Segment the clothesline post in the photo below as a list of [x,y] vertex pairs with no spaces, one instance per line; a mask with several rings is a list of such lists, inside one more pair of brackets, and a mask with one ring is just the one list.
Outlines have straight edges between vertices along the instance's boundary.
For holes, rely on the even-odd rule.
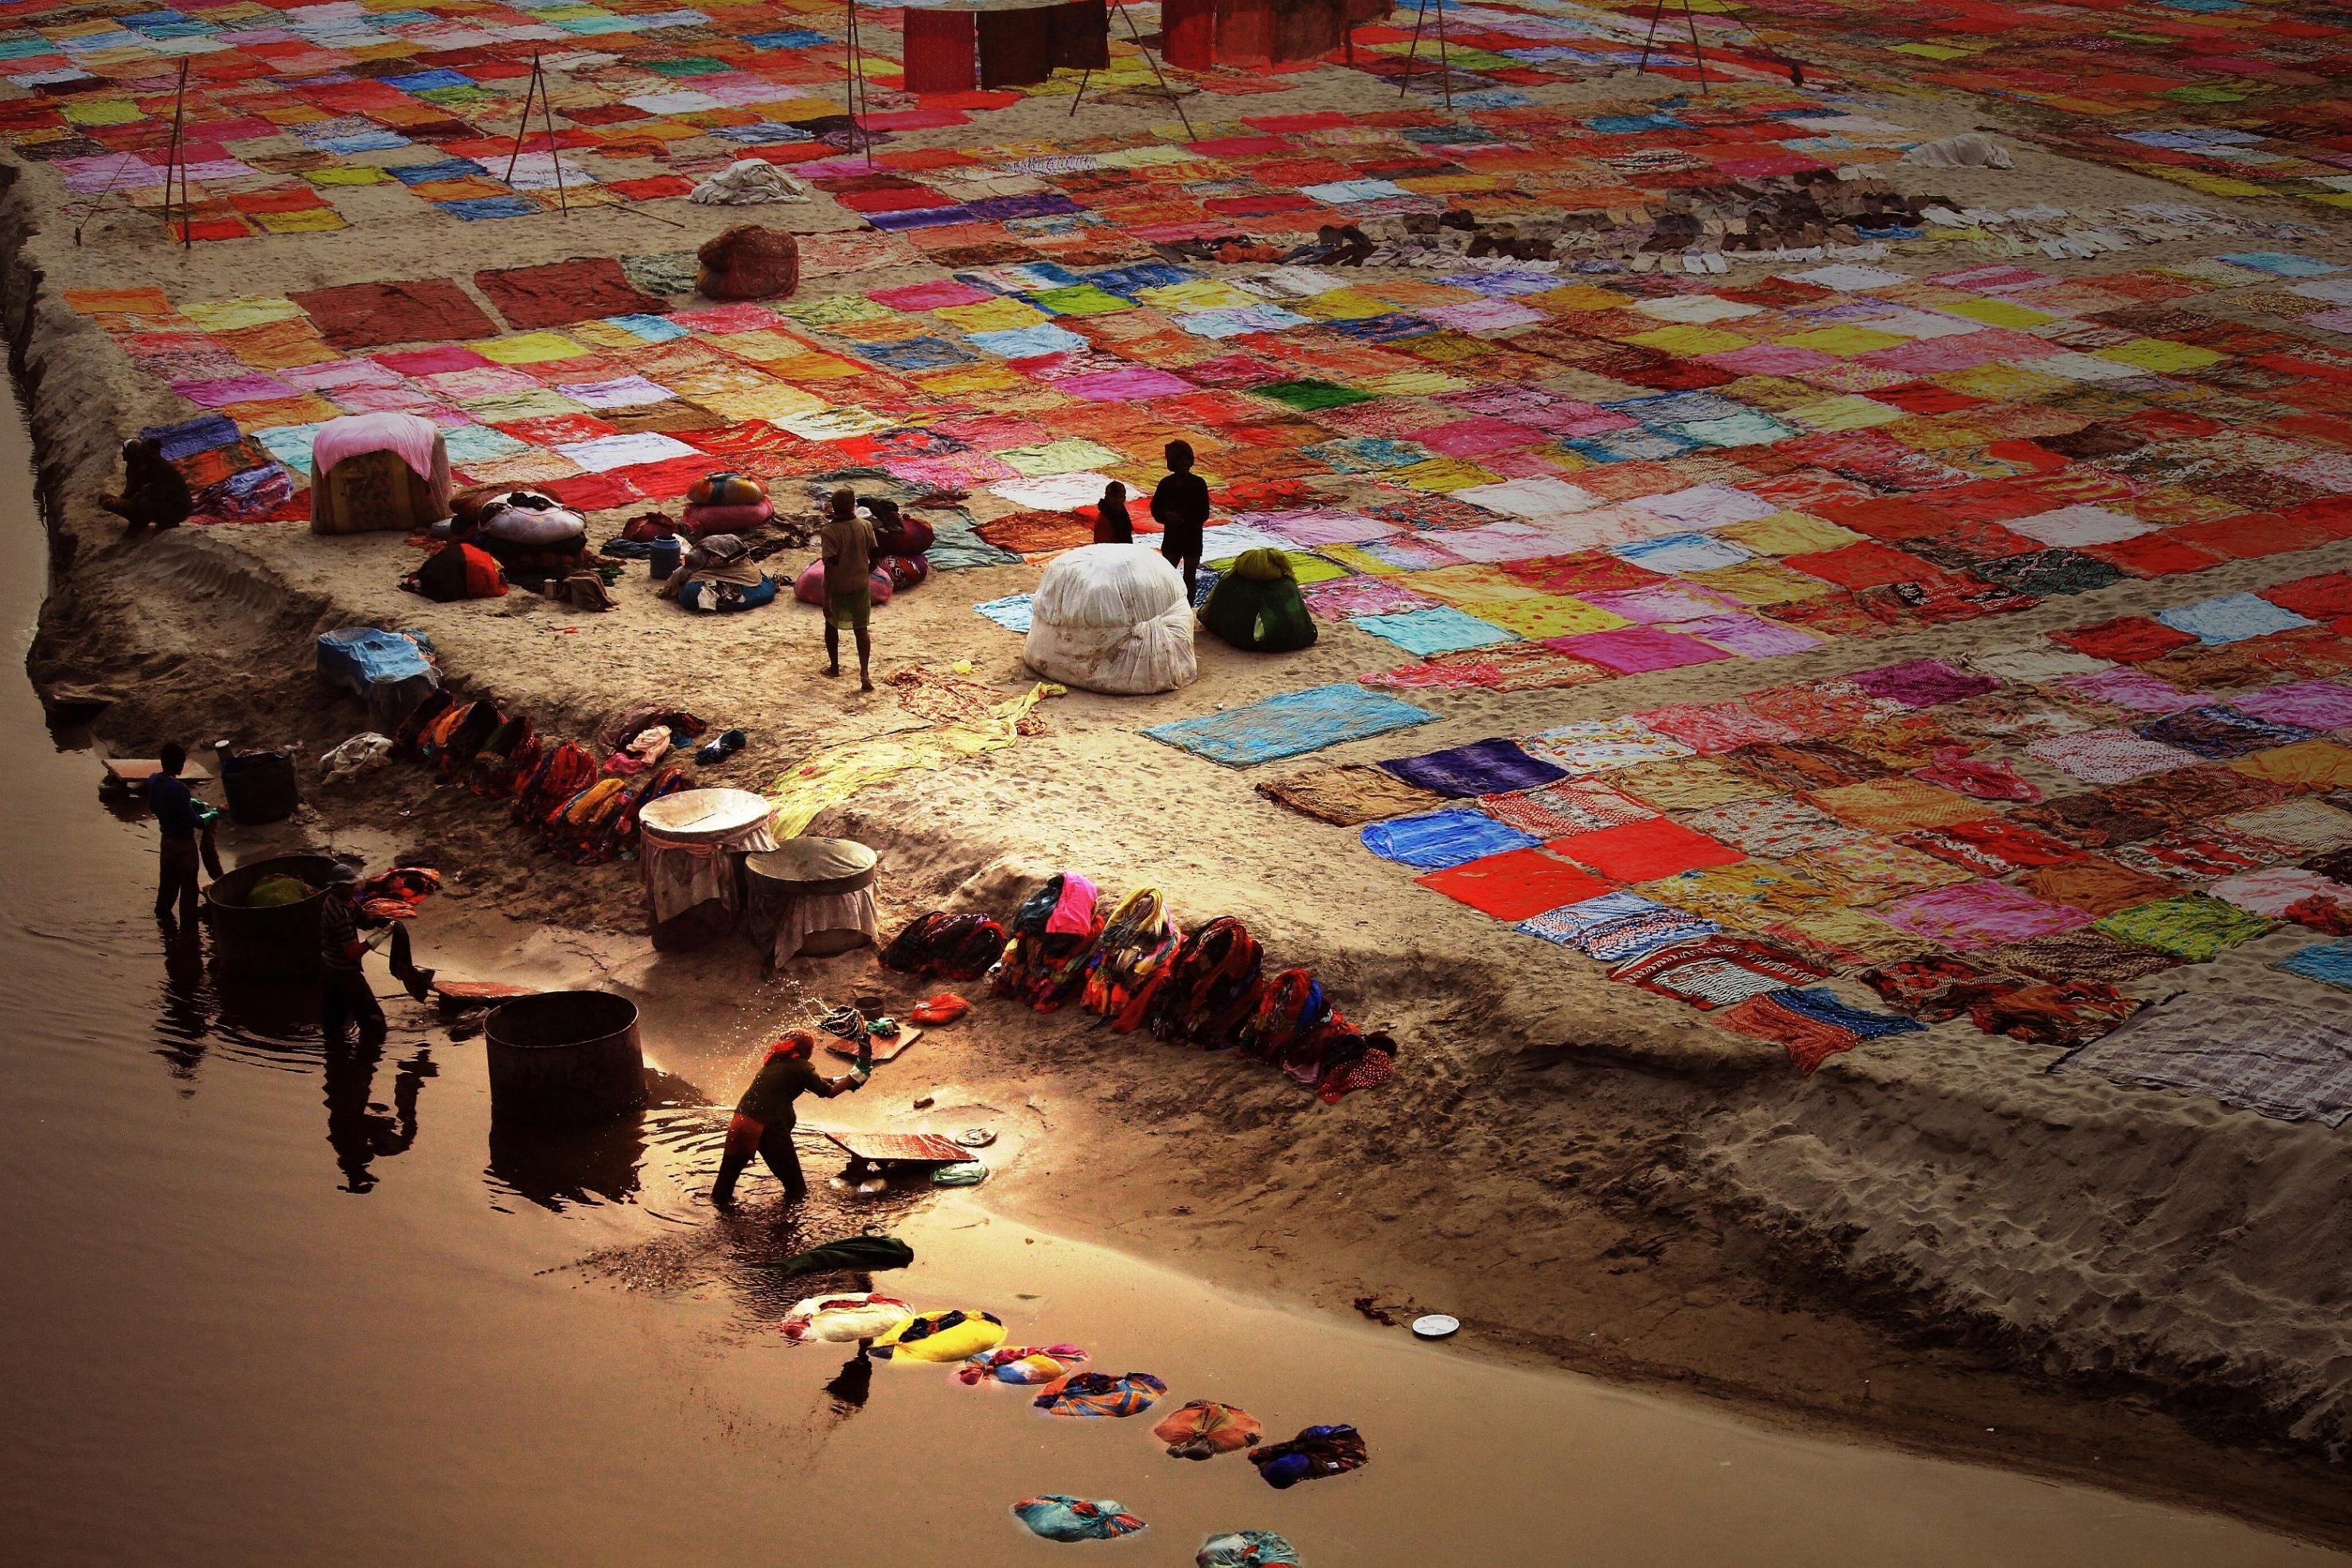
[[[1109,10],[1117,13],[1125,24],[1132,40],[1151,68],[1164,96],[1179,115],[1185,131],[1187,142],[1197,140],[1197,133],[1192,126],[1181,99],[1171,85],[1159,60],[1146,44],[1123,0],[1109,0]],[[1076,92],[1074,96],[1070,116],[1074,118],[1083,100],[1091,78],[1092,67],[1086,67]]]
[[[1437,55],[1441,77],[1441,88],[1444,107],[1451,112],[1450,56],[1446,34],[1445,9],[1446,0],[1419,0],[1414,28],[1404,68],[1400,79],[1400,100],[1408,90],[1428,14],[1433,4],[1437,6]],[[1352,52],[1352,31],[1348,41]]]
[[[1678,0],[1686,20],[1703,93],[1710,91],[1703,52],[1696,26],[1696,16],[1688,0]],[[1645,74],[1649,59],[1654,50],[1667,0],[1655,0],[1636,74]]]
[[184,58],[179,70],[170,150],[167,155],[165,202],[164,209],[167,235],[171,220],[173,179],[176,171],[179,182],[183,248],[189,248],[192,243],[192,199],[189,195],[185,168],[184,140],[185,90],[190,62]]
[[870,131],[861,125],[860,118],[866,101],[864,71],[865,59],[858,13],[857,0],[845,0],[845,35],[846,48],[846,88],[847,110],[850,121],[850,151],[856,152],[862,141],[869,168],[874,165],[874,146]]
[[554,171],[559,195],[560,211],[564,216],[568,216],[568,195],[562,164],[555,124],[552,118],[551,93],[542,73],[541,77],[540,102],[549,139],[549,153]]

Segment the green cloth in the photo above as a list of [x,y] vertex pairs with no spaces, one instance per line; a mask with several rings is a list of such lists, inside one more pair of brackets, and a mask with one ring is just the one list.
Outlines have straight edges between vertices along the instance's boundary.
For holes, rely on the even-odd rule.
[[1289,652],[1313,646],[1319,632],[1304,603],[1288,557],[1277,549],[1261,548],[1243,552],[1219,579],[1198,616],[1202,626],[1229,645],[1249,651]]
[[247,907],[263,909],[282,907],[299,903],[310,897],[317,890],[291,876],[275,875],[260,879],[249,892]]
[[908,1268],[915,1258],[911,1247],[894,1237],[861,1235],[822,1245],[789,1257],[779,1265],[780,1271],[788,1275],[824,1272],[855,1271],[868,1272]]

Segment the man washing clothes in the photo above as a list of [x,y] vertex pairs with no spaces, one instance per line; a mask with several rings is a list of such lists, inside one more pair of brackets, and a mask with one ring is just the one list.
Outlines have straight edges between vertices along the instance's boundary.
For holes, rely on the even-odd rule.
[[203,816],[187,784],[180,776],[187,760],[185,747],[174,740],[161,747],[158,770],[145,780],[144,794],[158,824],[161,837],[159,885],[155,907],[156,918],[169,922],[177,903],[181,927],[193,930],[198,916],[199,835],[203,829]]
[[869,625],[871,604],[870,574],[876,541],[872,523],[858,514],[855,494],[845,488],[833,492],[821,532],[827,661],[826,676],[836,677],[841,673],[839,638],[844,628],[854,632],[863,691],[874,690],[870,671],[871,648]]
[[375,939],[362,932],[390,928],[389,968],[412,996],[421,1001],[429,992],[435,971],[415,966],[405,925],[363,909],[367,886],[354,867],[339,862],[331,872],[320,918],[320,1025],[323,1040],[330,1047],[341,1046],[354,1022],[363,1043],[381,1041],[388,1029],[385,1016],[361,964]]
[[817,1038],[810,1030],[793,1030],[773,1043],[758,1074],[741,1096],[729,1126],[719,1172],[710,1194],[713,1205],[722,1209],[733,1206],[735,1184],[756,1152],[782,1184],[787,1201],[799,1201],[808,1191],[792,1139],[796,1120],[793,1101],[803,1092],[827,1099],[862,1088],[871,1074],[871,1043],[862,1038],[853,1071],[837,1078],[826,1078],[816,1071],[812,1059]]

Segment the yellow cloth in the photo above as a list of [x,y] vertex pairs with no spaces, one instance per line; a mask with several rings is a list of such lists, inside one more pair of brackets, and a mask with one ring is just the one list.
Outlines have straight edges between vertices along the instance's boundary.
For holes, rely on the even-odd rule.
[[962,1322],[902,1345],[899,1338],[914,1325],[935,1322],[949,1314],[934,1312],[920,1314],[898,1322],[875,1340],[876,1350],[890,1352],[883,1359],[935,1363],[952,1363],[995,1348],[1006,1338],[1005,1326],[982,1314],[968,1311]]
[[1013,746],[1021,737],[1019,724],[1043,698],[1066,694],[1061,685],[1040,682],[1026,694],[995,705],[982,720],[951,722],[926,730],[889,734],[845,743],[814,754],[777,780],[766,796],[778,807],[772,831],[781,838],[799,836],[819,814],[868,786],[904,773],[938,770],[952,761]]

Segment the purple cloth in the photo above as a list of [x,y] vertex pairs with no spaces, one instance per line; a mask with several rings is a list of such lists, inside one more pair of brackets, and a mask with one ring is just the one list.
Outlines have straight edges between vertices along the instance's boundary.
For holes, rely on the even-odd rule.
[[1566,770],[1529,755],[1516,742],[1497,738],[1412,757],[1388,760],[1378,764],[1403,781],[1456,799],[1539,787],[1567,777]]
[[1849,678],[1853,684],[1869,693],[1916,710],[1958,700],[1996,689],[1999,683],[1991,679],[1970,673],[1937,658],[1922,658],[1859,672]]

